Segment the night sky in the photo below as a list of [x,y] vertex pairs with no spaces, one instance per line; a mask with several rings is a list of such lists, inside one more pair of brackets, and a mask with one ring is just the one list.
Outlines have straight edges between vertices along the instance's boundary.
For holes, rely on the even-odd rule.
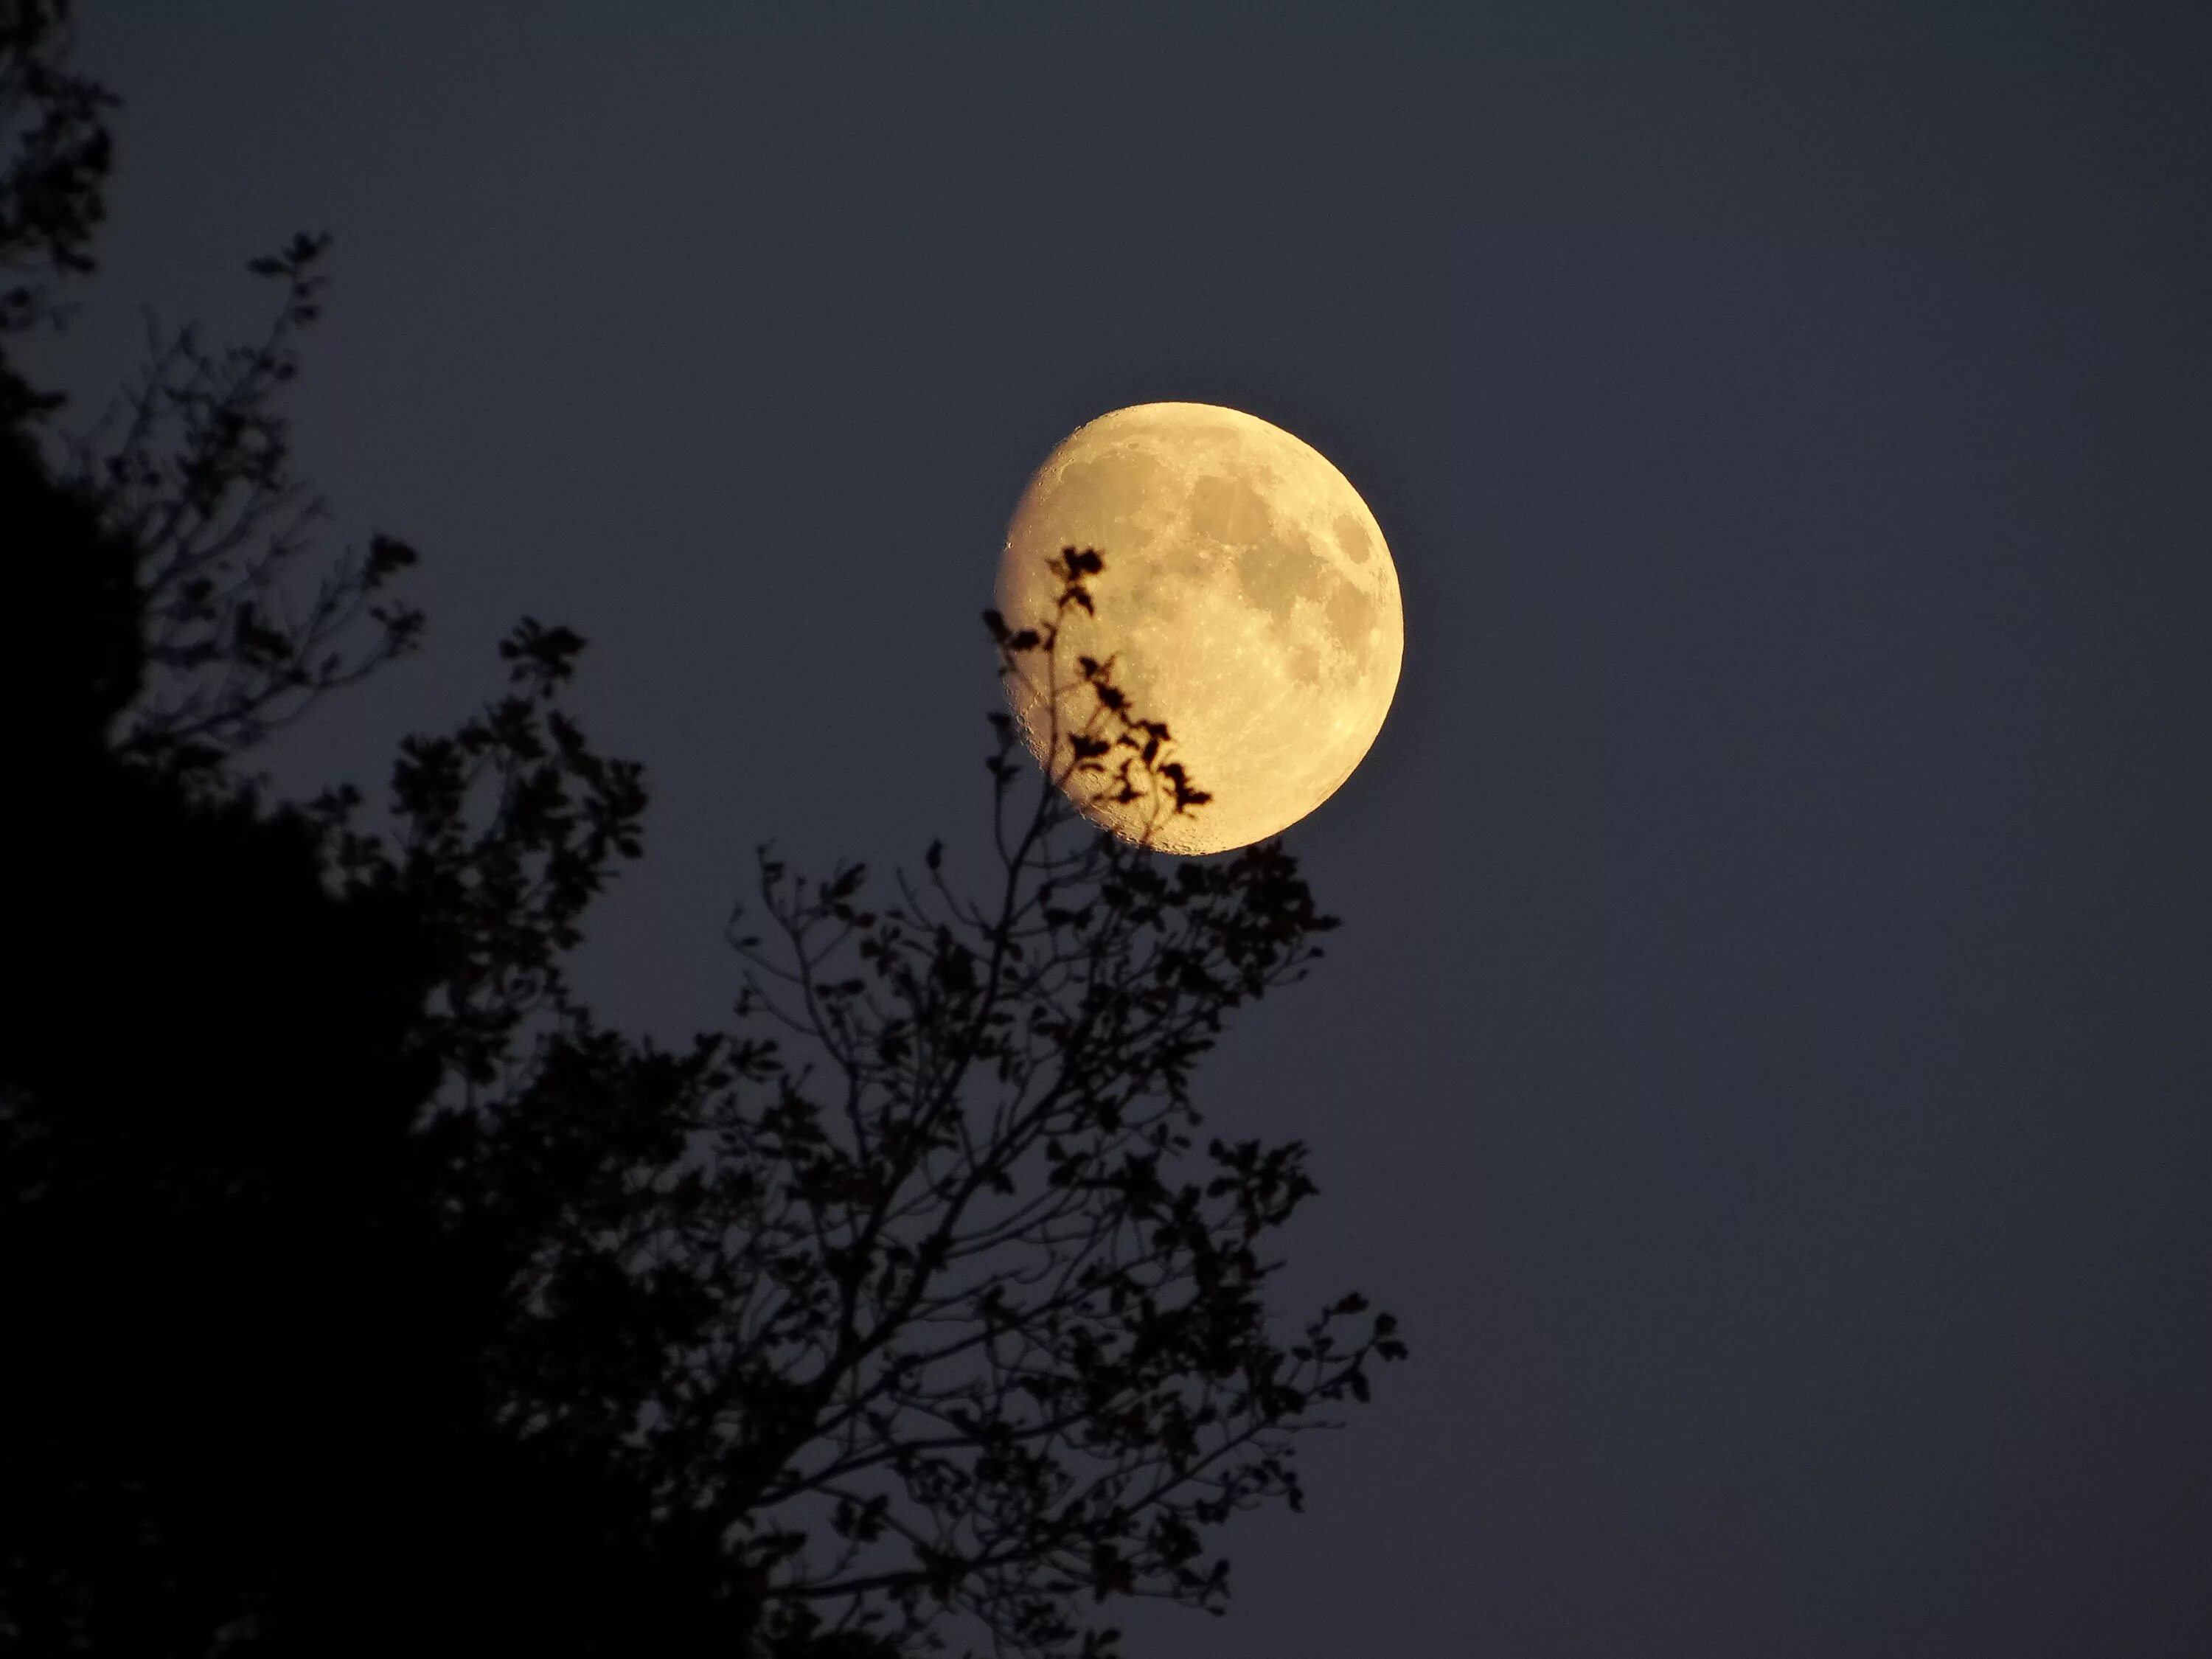
[[913,859],[935,834],[979,867],[993,659],[980,624],[1006,517],[1030,469],[1081,421],[1153,398],[1231,404],[1314,443],[1357,484],[1389,537],[1406,595],[1405,677],[1368,761],[1289,841],[1341,929],[1315,978],[1237,1023],[1205,1078],[1219,1128],[1309,1139],[1324,1192],[1292,1241],[1299,1301],[1356,1284],[1402,1315],[1415,1350],[1349,1429],[1309,1446],[1310,1510],[1233,1529],[1240,1592],[1228,1620],[1139,1609],[1137,1657],[2184,1655],[2212,1649],[2212,58],[2172,33],[2124,42],[2033,6],[1918,20],[1871,8],[1792,33],[1772,7],[1710,8],[1674,22],[1523,6],[1457,33],[1400,11],[1370,33],[1259,34],[1218,6],[1188,30],[973,27],[749,29],[707,3],[614,8],[87,5],[81,61],[125,98],[104,271],[50,365],[92,406],[134,358],[141,304],[240,332],[264,313],[242,263],[301,228],[336,234],[336,282],[297,401],[302,463],[331,497],[337,540],[386,529],[421,546],[431,647],[284,739],[268,761],[286,788],[382,775],[400,732],[453,723],[498,684],[492,642],[526,611],[590,636],[580,705],[603,744],[651,767],[650,853],[598,914],[581,978],[610,1014],[670,1036],[719,1023],[737,984],[722,927],[768,838],[802,865]]

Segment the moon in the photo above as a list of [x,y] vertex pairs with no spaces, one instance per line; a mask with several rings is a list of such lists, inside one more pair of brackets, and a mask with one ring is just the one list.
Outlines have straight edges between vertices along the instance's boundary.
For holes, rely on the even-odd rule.
[[[1060,656],[1112,659],[1113,677],[1139,717],[1164,721],[1192,783],[1212,799],[1170,818],[1112,799],[1097,779],[1077,773],[1060,786],[1087,818],[1128,839],[1183,855],[1222,852],[1273,836],[1311,813],[1346,781],[1380,732],[1399,680],[1404,642],[1398,574],[1379,526],[1356,489],[1327,459],[1298,438],[1254,416],[1218,405],[1166,401],[1120,409],[1085,424],[1055,447],[1030,479],[1011,520],[997,576],[998,608],[1013,629],[1050,620],[1060,585],[1048,562],[1067,547],[1097,549],[1105,568],[1089,581],[1096,616],[1071,608],[1063,622]],[[1007,691],[1031,751],[1054,776],[1052,710],[1032,680],[1010,675]]]

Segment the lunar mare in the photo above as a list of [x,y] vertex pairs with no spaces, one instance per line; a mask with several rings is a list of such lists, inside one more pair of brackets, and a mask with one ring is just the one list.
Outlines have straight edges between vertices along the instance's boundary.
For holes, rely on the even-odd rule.
[[[1311,812],[1349,777],[1377,736],[1394,696],[1403,653],[1402,612],[1396,571],[1379,526],[1350,482],[1316,449],[1260,418],[1218,405],[1163,402],[1118,410],[1082,427],[1055,448],[1035,473],[1012,517],[998,574],[998,608],[1015,628],[1050,617],[1060,585],[1048,563],[1066,547],[1098,549],[1105,570],[1090,581],[1096,617],[1071,609],[1063,624],[1060,658],[1112,659],[1115,678],[1139,716],[1164,721],[1193,782],[1212,797],[1189,814],[1160,821],[1109,799],[1079,775],[1063,787],[1089,818],[1117,833],[1177,854],[1217,853],[1269,837]],[[1051,712],[1032,683],[1010,679],[1009,694],[1034,754],[1050,769]]]

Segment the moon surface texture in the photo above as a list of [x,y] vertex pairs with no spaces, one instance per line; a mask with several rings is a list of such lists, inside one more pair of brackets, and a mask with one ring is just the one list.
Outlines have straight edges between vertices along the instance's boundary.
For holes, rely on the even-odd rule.
[[[1031,478],[1012,518],[998,575],[998,607],[1013,629],[1048,623],[1060,586],[1048,563],[1066,547],[1098,550],[1104,569],[1088,581],[1097,616],[1069,609],[1057,653],[1064,665],[1083,654],[1106,661],[1138,717],[1164,721],[1191,783],[1212,797],[1184,815],[1162,818],[1154,802],[1118,803],[1098,777],[1076,774],[1061,786],[1087,817],[1121,836],[1180,854],[1217,853],[1272,836],[1313,811],[1349,777],[1378,734],[1395,690],[1403,653],[1402,611],[1396,571],[1377,522],[1348,481],[1316,449],[1267,422],[1224,406],[1158,402],[1121,409],[1084,425],[1054,449]],[[1067,769],[1052,757],[1056,726],[1039,676],[1009,677],[1009,696],[1033,754],[1055,777]]]

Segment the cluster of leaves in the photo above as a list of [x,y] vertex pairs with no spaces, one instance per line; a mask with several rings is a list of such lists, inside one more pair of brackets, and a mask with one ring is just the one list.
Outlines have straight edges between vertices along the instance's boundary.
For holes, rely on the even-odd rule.
[[298,337],[319,315],[328,238],[302,235],[248,268],[282,289],[270,325],[256,342],[215,347],[191,325],[169,333],[150,324],[145,368],[116,408],[72,447],[77,481],[101,502],[110,526],[137,548],[148,684],[119,738],[122,753],[201,772],[234,758],[307,710],[323,694],[357,682],[419,642],[423,613],[390,597],[390,586],[418,556],[406,542],[379,533],[365,550],[325,560],[315,535],[328,514],[325,501],[293,476],[290,428],[278,395],[298,374]]
[[[0,0],[0,143],[9,159],[0,181],[0,337],[57,319],[52,286],[54,279],[92,269],[91,242],[104,216],[104,185],[112,166],[113,145],[105,118],[115,100],[102,87],[69,68],[68,0]],[[0,423],[10,424],[56,405],[10,370],[0,374]]]
[[[995,609],[984,618],[1001,655],[1001,673],[1031,753],[1062,792],[1102,825],[1140,845],[1153,846],[1162,825],[1210,801],[1211,793],[1198,788],[1175,753],[1167,723],[1142,717],[1113,679],[1113,662],[1060,650],[1061,627],[1072,606],[1096,615],[1087,582],[1103,570],[1103,556],[1097,550],[1067,547],[1049,565],[1060,585],[1052,615],[1029,627],[1012,628]],[[1002,752],[992,767],[1003,787],[1015,769]],[[1003,749],[1011,748],[1009,717],[998,716]]]
[[576,721],[558,705],[586,642],[574,630],[525,618],[498,648],[510,682],[507,693],[452,732],[406,738],[392,773],[391,805],[400,832],[395,841],[356,828],[362,792],[349,786],[325,793],[313,809],[327,836],[334,869],[349,890],[398,893],[434,927],[442,973],[424,1016],[441,1059],[470,1100],[504,1086],[531,1016],[542,1012],[555,1026],[585,1017],[570,994],[562,963],[581,940],[582,917],[608,883],[615,860],[641,857],[647,793],[640,763],[599,755]]

